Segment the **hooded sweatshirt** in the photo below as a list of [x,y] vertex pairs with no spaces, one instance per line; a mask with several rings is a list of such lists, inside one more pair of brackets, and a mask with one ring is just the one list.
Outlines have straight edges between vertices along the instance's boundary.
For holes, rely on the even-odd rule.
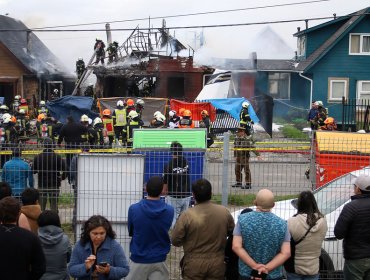
[[21,213],[23,213],[27,218],[31,228],[31,231],[37,235],[38,233],[38,227],[37,220],[40,214],[41,214],[41,210],[40,205],[36,204],[38,205],[26,205],[21,207]]
[[[316,275],[319,271],[319,259],[321,252],[321,247],[327,231],[327,222],[325,218],[320,218],[316,223],[310,230],[306,237],[296,246],[295,251],[295,273],[303,275]],[[288,218],[288,228],[291,235],[294,240],[297,241],[303,237],[309,228],[309,226],[306,221],[308,215],[304,214],[299,214],[294,217]]]
[[63,232],[62,228],[52,225],[47,225],[49,226],[40,227],[38,231],[39,236],[42,246],[46,260],[46,271],[40,280],[62,280],[69,279],[67,272],[67,264],[69,261],[71,254],[71,246],[68,237]]
[[129,234],[132,238],[130,245],[131,256],[130,257],[133,262],[147,264],[161,262],[165,261],[167,255],[170,250],[170,240],[168,232],[172,223],[174,212],[174,208],[166,203],[162,200],[152,200],[142,199],[141,201],[130,206],[128,213],[128,226]]

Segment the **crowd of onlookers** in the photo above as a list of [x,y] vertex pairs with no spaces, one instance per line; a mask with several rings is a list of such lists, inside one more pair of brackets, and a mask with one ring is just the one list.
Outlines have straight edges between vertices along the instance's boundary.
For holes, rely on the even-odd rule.
[[[63,231],[57,210],[44,210],[40,205],[40,192],[35,188],[26,188],[20,193],[12,193],[12,188],[5,179],[0,184],[0,259],[1,279],[68,279],[72,277],[79,279],[158,279],[169,279],[169,271],[166,260],[172,246],[183,247],[183,256],[179,263],[182,279],[239,279],[244,280],[257,279],[319,279],[321,249],[328,229],[326,218],[320,211],[312,192],[306,191],[300,193],[295,204],[297,213],[286,222],[271,211],[275,205],[274,193],[267,189],[258,190],[254,202],[254,207],[245,209],[238,217],[233,217],[226,207],[212,203],[212,186],[207,179],[198,179],[190,184],[189,165],[184,156],[181,143],[173,142],[170,148],[173,158],[166,164],[162,176],[152,176],[146,183],[147,196],[129,207],[127,224],[130,240],[130,261],[127,260],[122,246],[115,240],[116,235],[109,220],[99,215],[92,216],[83,223],[80,238],[71,250],[70,240]],[[353,182],[354,192],[350,202],[344,206],[334,228],[335,237],[343,239],[344,263],[344,280],[370,279],[370,176],[361,175]],[[195,201],[194,207],[189,207],[191,195]]]

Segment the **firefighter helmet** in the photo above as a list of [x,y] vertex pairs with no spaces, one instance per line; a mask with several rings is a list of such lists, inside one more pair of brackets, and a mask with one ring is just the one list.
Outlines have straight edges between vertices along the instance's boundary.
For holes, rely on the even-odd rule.
[[185,112],[185,108],[180,108],[179,111],[179,115],[182,116],[183,116],[184,110]]
[[127,99],[126,104],[127,102],[127,106],[134,106],[134,104],[135,104],[133,99]]
[[22,104],[27,104],[27,100],[23,98],[20,100],[21,105]]
[[207,110],[202,110],[201,113],[202,116],[208,116],[209,115]]
[[45,106],[46,104],[46,102],[42,100],[41,100],[39,104],[41,106]]
[[145,104],[144,100],[143,100],[139,98],[139,99],[136,100],[136,104],[139,105],[143,106]]
[[161,112],[160,114],[156,116],[156,120],[162,122],[163,122],[167,119],[165,117]]
[[81,116],[80,121],[83,122],[88,122],[89,120],[88,116],[85,114]]
[[11,122],[11,118],[5,118],[3,121],[4,124]]
[[153,115],[154,119],[155,118],[162,113],[160,111],[156,111]]
[[58,94],[59,92],[59,90],[57,89],[55,89],[53,90],[54,94]]
[[0,110],[9,110],[9,108],[4,104],[0,106]]
[[243,109],[244,108],[248,108],[250,104],[248,101],[244,101],[242,104]]
[[133,119],[139,116],[137,112],[134,110],[133,110],[129,112],[128,117],[131,119]]
[[4,121],[6,118],[9,118],[10,120],[11,116],[9,113],[5,113],[5,115],[4,113],[2,117]]
[[191,111],[190,110],[186,110],[183,112],[183,116],[186,117],[191,117],[192,115]]
[[175,110],[171,110],[169,113],[169,116],[172,117],[176,115],[176,111]]
[[21,98],[21,96],[20,95],[16,95],[14,98],[14,100],[20,100]]
[[327,124],[333,124],[334,122],[334,118],[333,117],[329,117],[325,119],[324,123]]
[[124,104],[122,100],[118,100],[116,105],[118,106],[116,107],[123,107],[124,105]]
[[321,101],[317,101],[316,100],[315,105],[319,106],[323,106],[323,102]]
[[102,114],[103,112],[103,116],[110,116],[111,115],[111,111],[108,109],[104,109],[106,110],[103,110]]
[[102,122],[101,118],[97,117],[96,117],[93,122],[94,127],[96,124],[102,123]]
[[45,114],[42,113],[38,115],[37,120],[40,122],[46,118]]

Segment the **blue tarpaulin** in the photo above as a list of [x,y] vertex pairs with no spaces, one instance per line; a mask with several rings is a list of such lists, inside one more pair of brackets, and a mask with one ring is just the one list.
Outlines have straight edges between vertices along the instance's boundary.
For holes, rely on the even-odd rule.
[[51,116],[57,119],[63,123],[66,123],[67,116],[71,115],[76,122],[80,122],[80,117],[84,114],[88,115],[92,120],[100,115],[93,111],[91,109],[93,102],[93,98],[84,96],[74,96],[68,95],[49,102],[48,101],[46,105],[48,109]]
[[[205,102],[210,102],[215,108],[220,109],[221,109],[227,112],[234,118],[239,121],[240,121],[240,113],[242,106],[243,101],[248,101],[248,100],[244,98],[227,98],[223,99],[215,99],[205,100]],[[254,110],[251,104],[248,108],[250,116],[254,123],[258,123],[259,119]]]

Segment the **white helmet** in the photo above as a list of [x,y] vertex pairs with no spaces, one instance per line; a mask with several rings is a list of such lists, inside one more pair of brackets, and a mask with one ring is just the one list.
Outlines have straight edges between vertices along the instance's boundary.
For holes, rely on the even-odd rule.
[[323,102],[321,101],[317,101],[316,100],[315,105],[319,106],[323,106]]
[[133,119],[139,116],[137,112],[134,110],[133,110],[129,112],[128,117],[131,119]]
[[53,90],[54,94],[58,94],[59,92],[59,90],[57,89],[55,89]]
[[175,110],[171,110],[169,113],[169,116],[172,117],[175,115],[176,115],[176,111]]
[[79,57],[78,60],[83,60],[83,58],[81,57]]
[[244,101],[242,104],[243,109],[244,108],[249,108],[247,107],[251,104],[247,101]]
[[7,123],[11,122],[11,118],[5,118],[3,121],[3,123]]
[[5,115],[4,113],[2,117],[4,121],[7,117],[8,118],[11,119],[11,115],[9,113],[5,113]]
[[166,119],[164,115],[162,114],[160,114],[155,117],[157,121],[164,122]]
[[25,114],[25,110],[24,109],[20,109],[19,112],[19,114]]
[[100,117],[96,117],[93,122],[93,124],[94,126],[99,123],[102,123],[102,121]]
[[155,118],[159,115],[162,114],[160,111],[156,111],[153,115],[154,119]]
[[46,102],[42,100],[41,100],[39,104],[41,106],[45,106],[46,104]]
[[14,100],[20,100],[21,98],[21,96],[20,95],[16,95],[14,98]]
[[124,106],[124,102],[122,100],[118,100],[117,103],[117,108],[119,106],[123,107]]
[[83,122],[88,122],[89,120],[88,116],[85,114],[83,116],[82,114],[80,121]]
[[141,105],[143,106],[145,103],[142,99],[137,99],[136,102],[136,104]]
[[8,110],[9,109],[8,106],[7,106],[4,104],[0,106],[0,109],[4,110]]

